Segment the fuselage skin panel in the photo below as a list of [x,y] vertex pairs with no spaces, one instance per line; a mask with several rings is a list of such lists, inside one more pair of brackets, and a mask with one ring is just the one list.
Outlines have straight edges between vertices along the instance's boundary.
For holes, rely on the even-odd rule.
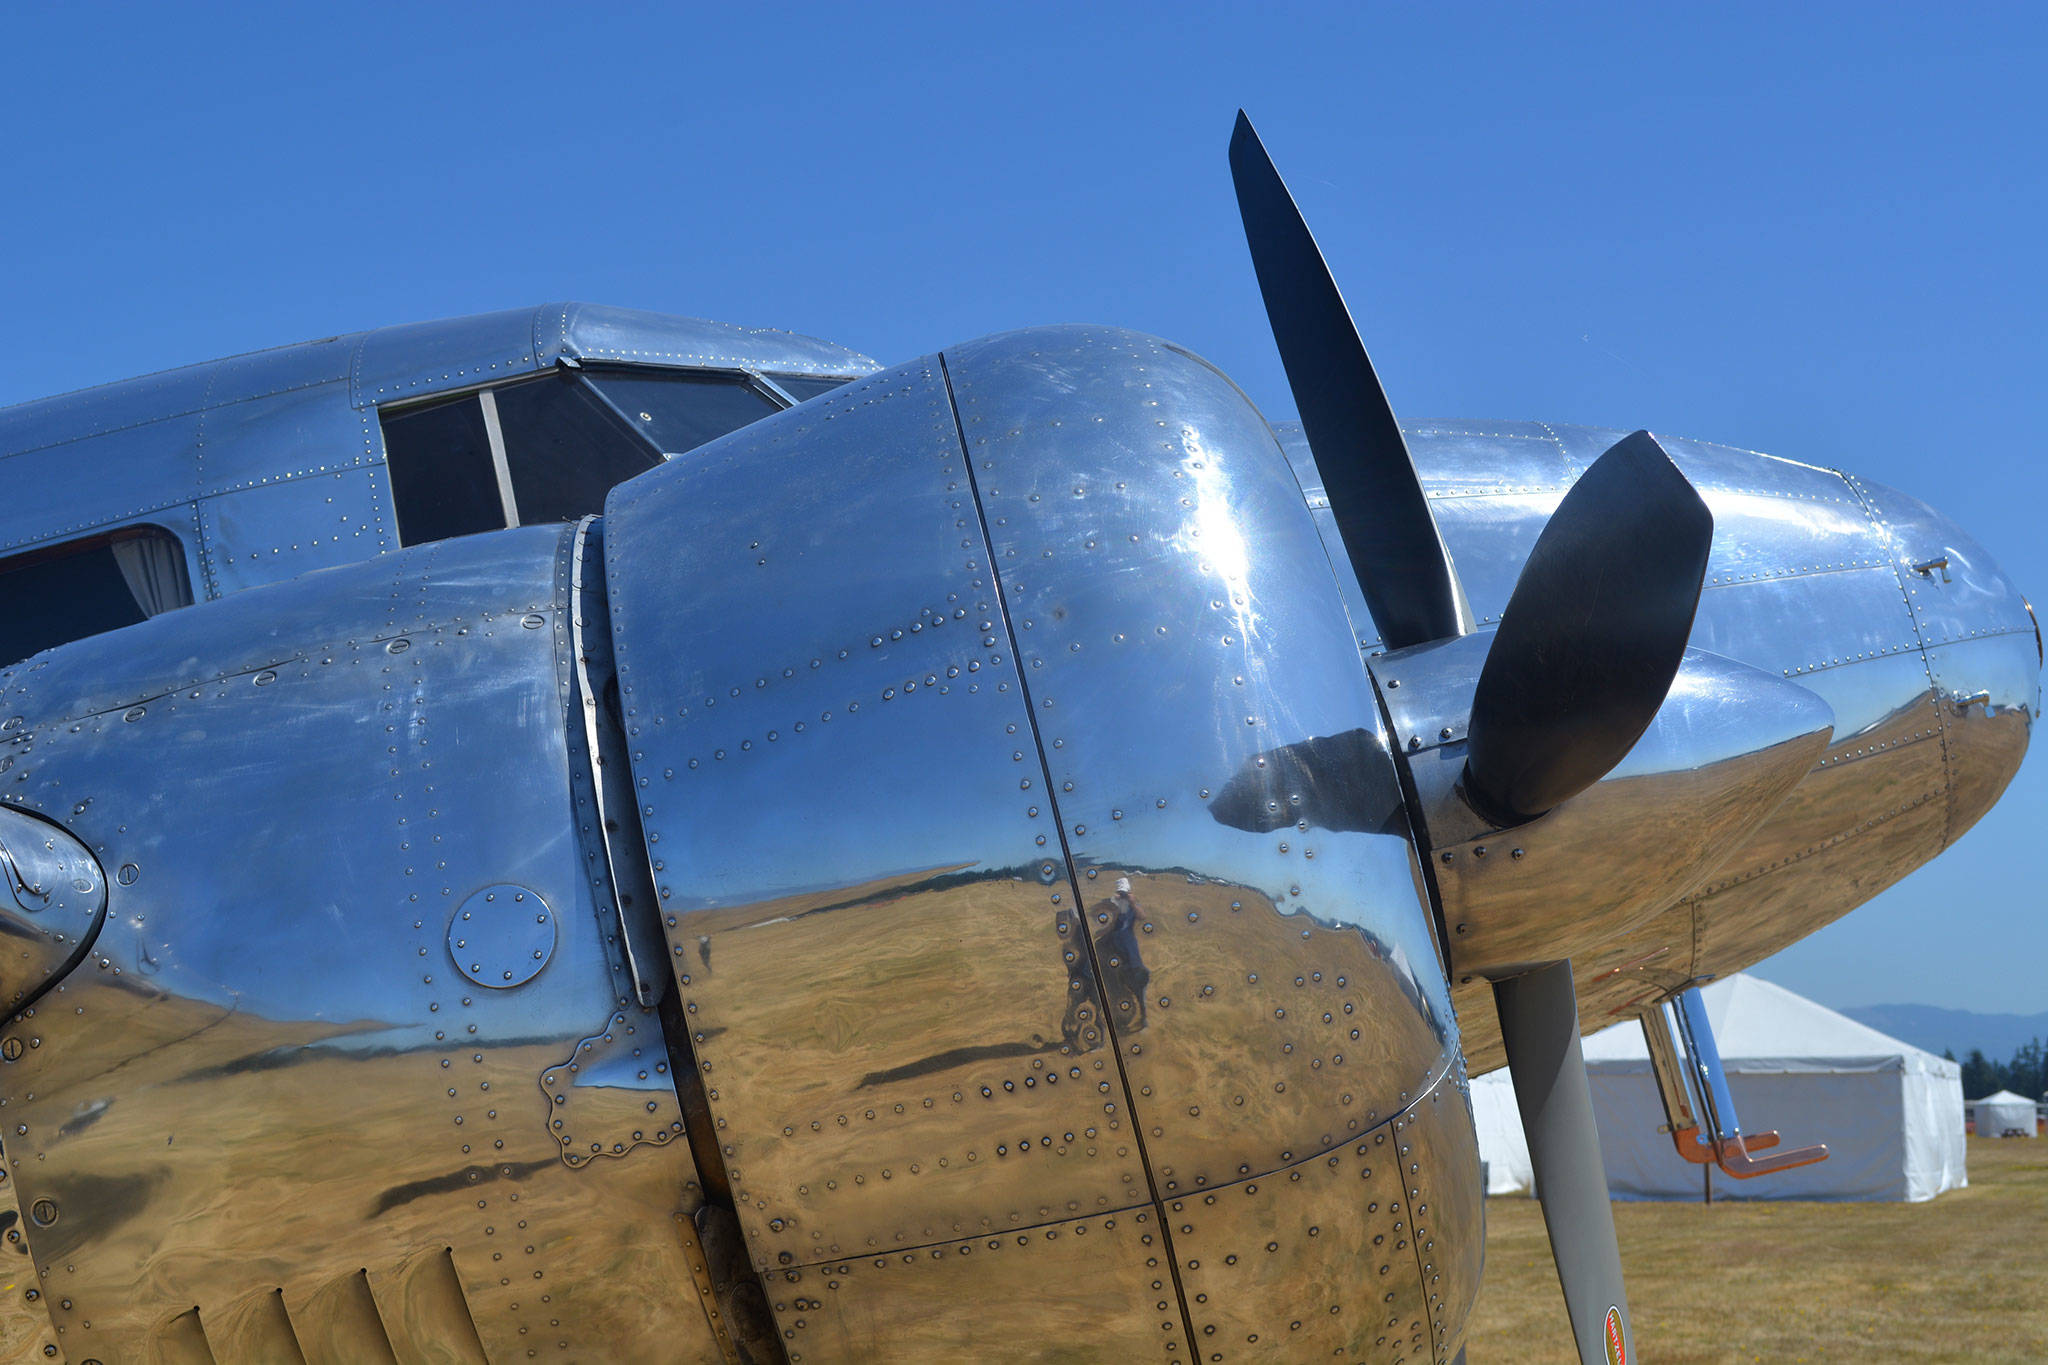
[[[1042,328],[978,340],[889,369],[810,339],[572,305],[316,342],[0,412],[0,450],[49,500],[14,499],[4,554],[152,523],[177,534],[198,604],[59,646],[0,671],[0,795],[22,831],[58,826],[95,897],[84,949],[56,939],[0,1035],[0,1138],[34,1298],[0,1306],[0,1342],[79,1359],[499,1359],[1193,1358],[1232,1343],[1290,1358],[1455,1359],[1479,1279],[1484,1215],[1465,1075],[1502,1059],[1478,938],[1461,947],[1445,907],[1512,902],[1512,884],[1423,868],[1411,765],[1460,736],[1412,733],[1306,448],[1202,360],[1171,344],[1109,328]],[[1625,781],[1653,769],[1683,808],[1687,716],[1717,718],[1697,789],[1725,794],[1662,900],[1578,923],[1572,954],[1587,1028],[1754,961],[1835,918],[1954,842],[2011,780],[2040,703],[2032,611],[1977,545],[1922,504],[1854,477],[1740,450],[1665,439],[1716,522],[1687,681],[1700,696],[1611,780],[1526,825],[1505,876],[1583,846],[1653,850],[1663,830],[1629,828]],[[629,477],[581,519],[399,546],[380,413],[592,364],[731,378],[791,402],[775,375],[850,381]],[[1444,423],[1404,431],[1483,636],[1557,500],[1620,432],[1529,423]],[[1543,923],[1524,916],[1490,962],[1543,955]],[[1746,749],[1733,696],[1778,710]],[[85,452],[135,479],[77,480]],[[27,942],[37,906],[0,915]]]

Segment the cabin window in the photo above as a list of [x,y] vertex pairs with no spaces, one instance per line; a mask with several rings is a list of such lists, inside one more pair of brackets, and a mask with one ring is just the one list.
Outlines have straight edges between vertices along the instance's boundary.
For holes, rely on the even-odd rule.
[[0,664],[11,664],[55,646],[140,622],[163,612],[193,604],[193,598],[183,545],[164,528],[146,525],[32,550],[0,561],[0,621],[5,623],[5,643],[0,645]]

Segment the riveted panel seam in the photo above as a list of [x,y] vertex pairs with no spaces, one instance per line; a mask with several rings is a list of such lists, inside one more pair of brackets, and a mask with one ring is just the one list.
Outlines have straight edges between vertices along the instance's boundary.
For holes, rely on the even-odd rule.
[[[997,609],[1009,642],[1011,663],[1024,701],[1049,807],[1053,811],[1069,888],[1077,911],[1085,904],[1068,837],[1068,823],[1062,812],[1021,654],[993,539],[944,352],[939,353],[939,366],[959,445],[960,456],[976,506],[977,520]],[[1104,1028],[1111,1040],[1125,1109],[1160,1227],[1160,1233],[1191,1358],[1196,1354],[1195,1333],[1170,1228],[1135,1101],[1113,1012],[1105,1010]],[[1092,980],[1106,981],[1094,941],[1082,918],[1079,936],[1091,963]]]
[[1901,570],[1898,541],[1891,525],[1876,509],[1861,482],[1855,476],[1844,473],[1840,475],[1869,520],[1880,541],[1890,553],[1894,578],[1899,590],[1901,603],[1912,626],[1928,682],[1928,698],[1941,739],[1944,783],[1941,794],[1944,798],[1942,848],[1946,848],[1952,840],[1954,768],[1948,742],[1947,728],[1918,611],[1914,607]]

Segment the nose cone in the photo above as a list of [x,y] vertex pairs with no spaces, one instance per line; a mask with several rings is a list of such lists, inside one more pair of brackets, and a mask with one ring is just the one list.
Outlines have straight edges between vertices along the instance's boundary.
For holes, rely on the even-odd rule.
[[1875,518],[1890,531],[1900,579],[1918,631],[1936,706],[1941,714],[1949,782],[1949,843],[1961,835],[1996,802],[2017,770],[2028,746],[2032,722],[2040,708],[2041,636],[2030,604],[1984,549],[1947,518],[1919,501],[1885,487],[1853,481]]

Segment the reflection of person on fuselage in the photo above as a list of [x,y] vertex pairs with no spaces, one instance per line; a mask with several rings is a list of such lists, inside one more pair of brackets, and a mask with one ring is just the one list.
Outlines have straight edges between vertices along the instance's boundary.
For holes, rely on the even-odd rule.
[[1146,1027],[1146,995],[1151,974],[1143,961],[1136,935],[1140,912],[1131,895],[1129,878],[1118,878],[1114,896],[1105,911],[1107,921],[1095,941],[1105,980],[1106,995],[1118,1025],[1134,1031]]
[[1055,927],[1062,958],[1062,966],[1068,982],[1066,1004],[1061,1027],[1062,1040],[1069,1052],[1075,1055],[1094,1050],[1102,1045],[1101,1024],[1096,1011],[1096,981],[1093,963],[1087,948],[1086,926],[1081,916],[1070,908],[1062,907],[1055,914]]

